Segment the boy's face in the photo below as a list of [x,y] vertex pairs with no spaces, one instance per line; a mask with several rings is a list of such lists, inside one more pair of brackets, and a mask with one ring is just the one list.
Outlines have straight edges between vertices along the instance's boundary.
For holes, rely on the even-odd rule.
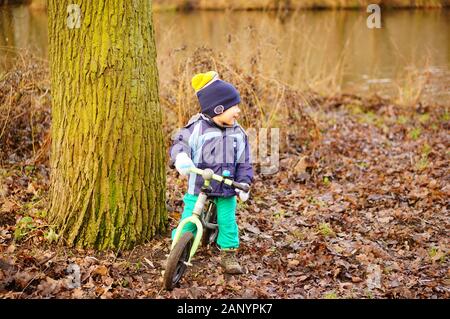
[[240,113],[240,109],[238,105],[235,105],[228,109],[223,113],[214,117],[213,118],[214,121],[220,125],[225,126],[223,125],[230,126],[234,124],[236,119],[238,118]]

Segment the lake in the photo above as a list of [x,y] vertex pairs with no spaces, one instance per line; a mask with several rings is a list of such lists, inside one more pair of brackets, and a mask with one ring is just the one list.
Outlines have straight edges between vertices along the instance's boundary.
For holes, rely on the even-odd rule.
[[[382,28],[370,30],[365,23],[369,14],[363,10],[337,11],[301,11],[279,14],[272,12],[243,11],[235,12],[210,11],[180,12],[159,12],[154,14],[160,80],[162,84],[170,79],[168,74],[185,62],[198,47],[205,46],[225,54],[241,65],[244,70],[250,71],[252,62],[256,60],[256,66],[261,74],[300,89],[311,88],[325,94],[339,91],[362,94],[376,93],[388,97],[398,97],[400,91],[403,95],[411,87],[423,87],[423,100],[449,105],[450,98],[450,10],[382,10]],[[47,36],[47,15],[45,11],[31,10],[25,5],[0,7],[0,73],[7,71],[11,65],[16,52],[32,51],[37,57],[48,59]]]

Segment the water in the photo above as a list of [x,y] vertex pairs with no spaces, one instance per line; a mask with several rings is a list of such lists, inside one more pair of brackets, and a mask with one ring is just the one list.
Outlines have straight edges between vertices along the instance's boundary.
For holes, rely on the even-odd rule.
[[[383,96],[400,97],[408,88],[416,89],[424,86],[423,99],[448,105],[450,100],[450,10],[402,10],[382,11],[382,29],[368,29],[366,25],[367,13],[363,11],[300,11],[281,16],[274,13],[260,12],[224,12],[158,13],[154,14],[160,78],[161,82],[168,81],[177,66],[184,63],[199,46],[207,46],[223,53],[242,66],[244,70],[249,71],[256,67],[260,74],[299,88],[313,87],[324,93],[340,89],[346,92],[364,94],[377,93]],[[40,57],[48,59],[47,36],[47,16],[45,11],[30,10],[27,6],[8,6],[0,8],[0,73],[12,66],[13,48],[28,49]],[[256,58],[256,66],[250,63]]]

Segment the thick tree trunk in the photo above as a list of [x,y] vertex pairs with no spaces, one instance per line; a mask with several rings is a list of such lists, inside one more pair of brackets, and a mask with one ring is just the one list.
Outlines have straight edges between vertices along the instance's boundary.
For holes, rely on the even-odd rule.
[[[52,152],[51,156],[52,180],[52,191],[49,221],[56,226],[65,243],[71,246],[99,248],[129,248],[150,238],[166,228],[167,220],[165,204],[165,155],[162,132],[162,117],[158,95],[158,76],[150,0],[123,0],[49,0],[48,7],[50,57],[52,84]],[[77,12],[81,13],[79,25],[77,20]]]

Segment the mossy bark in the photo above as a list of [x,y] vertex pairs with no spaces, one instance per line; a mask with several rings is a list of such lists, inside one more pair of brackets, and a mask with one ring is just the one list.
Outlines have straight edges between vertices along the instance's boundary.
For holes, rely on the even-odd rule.
[[[125,249],[149,239],[159,232],[164,231],[167,223],[165,200],[165,155],[162,132],[162,117],[158,94],[158,77],[151,7],[151,1],[147,0],[98,0],[50,0],[48,4],[49,46],[52,86],[52,103],[51,202],[49,222],[55,225],[63,241],[70,246],[89,247],[100,249],[117,248]],[[79,27],[68,22],[69,13],[67,7],[72,4],[79,5],[81,15]]]

